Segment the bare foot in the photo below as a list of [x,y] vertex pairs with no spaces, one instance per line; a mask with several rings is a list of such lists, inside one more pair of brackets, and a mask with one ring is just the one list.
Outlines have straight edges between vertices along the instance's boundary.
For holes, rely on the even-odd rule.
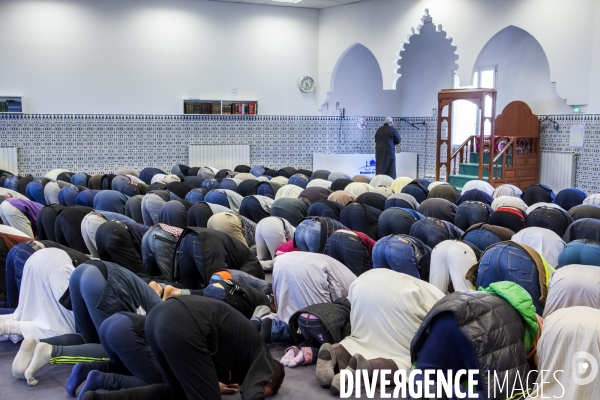
[[168,285],[164,288],[163,301],[169,298],[173,297],[177,297],[182,295],[181,290],[170,285]]
[[149,283],[149,286],[162,298],[164,291],[162,287],[154,281],[153,281]]

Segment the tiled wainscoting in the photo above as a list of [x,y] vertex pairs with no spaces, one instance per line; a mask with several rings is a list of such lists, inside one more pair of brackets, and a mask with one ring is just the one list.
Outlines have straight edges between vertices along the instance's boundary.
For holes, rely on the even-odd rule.
[[[358,117],[345,117],[251,116],[110,115],[72,115],[2,114],[0,118],[0,146],[19,147],[19,174],[42,175],[53,168],[62,167],[76,172],[83,171],[90,173],[110,172],[119,167],[141,168],[152,166],[168,170],[175,164],[187,164],[189,144],[250,144],[251,164],[278,168],[290,165],[301,168],[312,168],[312,153],[374,153],[374,133],[384,119],[380,117],[365,117],[369,125],[363,131],[357,127]],[[542,123],[542,150],[569,151],[569,132],[571,124],[582,123],[586,125],[585,147],[579,151],[576,186],[588,192],[599,192],[600,185],[600,115],[550,115],[561,127],[555,132],[551,123]],[[401,151],[419,153],[419,177],[435,175],[436,134],[437,124],[435,117],[411,117],[405,119],[414,125],[395,119],[402,137]]]

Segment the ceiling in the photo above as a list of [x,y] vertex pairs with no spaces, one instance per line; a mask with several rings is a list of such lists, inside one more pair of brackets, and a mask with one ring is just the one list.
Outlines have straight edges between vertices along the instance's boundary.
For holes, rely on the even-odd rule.
[[217,1],[238,3],[261,4],[263,5],[280,6],[302,8],[312,8],[319,9],[338,6],[354,3],[364,2],[370,0],[302,0],[297,3],[287,3],[277,2],[270,0],[211,0],[213,1]]

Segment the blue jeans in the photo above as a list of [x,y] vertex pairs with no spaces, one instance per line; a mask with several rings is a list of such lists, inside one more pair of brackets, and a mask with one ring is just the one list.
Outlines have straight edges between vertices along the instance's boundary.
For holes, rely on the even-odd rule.
[[494,233],[482,227],[479,228],[466,233],[463,237],[463,240],[472,244],[479,249],[483,251],[493,244],[501,242],[501,238]]
[[373,263],[373,268],[386,268],[412,276],[418,279],[421,279],[420,267],[416,258],[413,245],[405,241],[398,235],[390,235],[379,240],[374,246],[372,255]]
[[304,189],[305,189],[308,183],[308,179],[306,176],[299,174],[295,174],[289,178],[288,184],[292,184],[300,187]]
[[297,227],[294,237],[296,245],[300,251],[311,252],[316,253],[320,252],[322,246],[321,239],[321,224],[313,220],[304,220]]
[[59,204],[65,206],[76,206],[76,199],[79,193],[78,189],[71,186],[66,186],[59,191]]
[[26,194],[29,199],[45,206],[47,205],[44,194],[44,186],[41,182],[33,181],[27,184],[26,189]]
[[198,289],[209,282],[204,282],[204,269],[203,250],[197,233],[192,232],[185,235],[181,240],[176,250],[176,255],[178,271],[175,271],[175,279],[181,283],[186,287],[190,289]]
[[254,288],[268,295],[272,294],[272,288],[265,280],[257,278],[245,272],[232,269],[228,270],[232,277],[236,281]]
[[76,186],[83,186],[87,187],[89,177],[84,173],[77,173],[71,177],[71,183]]
[[600,244],[594,243],[589,243],[585,240],[580,241],[575,241],[568,243],[559,256],[557,268],[561,268],[567,265],[574,264],[579,264],[595,266],[600,266]]
[[177,242],[177,238],[170,233],[165,231],[159,226],[153,226],[143,237],[141,247],[144,272],[152,276],[163,275],[170,281],[174,280],[173,273],[173,265]]
[[339,261],[346,266],[357,276],[373,268],[373,263],[367,248],[363,244],[359,237],[353,234],[341,231],[333,233],[328,239],[326,245],[325,254]]
[[24,266],[29,257],[37,251],[31,244],[33,242],[24,242],[16,245],[8,252],[6,262],[6,301],[0,309],[0,314],[9,314],[14,312],[18,305],[21,282],[24,270]]
[[230,205],[226,194],[221,192],[211,191],[205,195],[204,200],[206,202],[220,205],[225,207],[230,208]]
[[204,192],[199,189],[194,189],[187,193],[187,194],[185,198],[186,201],[193,202],[199,202],[204,201]]
[[507,243],[496,245],[486,250],[481,259],[479,266],[476,287],[480,287],[487,288],[492,283],[503,281],[515,282],[521,286],[531,295],[537,314],[542,315],[544,307],[540,302],[541,290],[539,280],[539,273],[535,264],[528,254],[513,244]]

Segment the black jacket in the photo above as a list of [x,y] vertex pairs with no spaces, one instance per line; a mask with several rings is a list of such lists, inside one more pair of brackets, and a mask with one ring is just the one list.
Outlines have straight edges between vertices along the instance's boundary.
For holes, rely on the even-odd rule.
[[491,293],[472,291],[459,291],[446,296],[436,303],[425,318],[411,343],[411,361],[415,362],[419,351],[427,337],[429,326],[434,316],[444,312],[450,312],[454,314],[458,327],[470,343],[479,369],[479,380],[485,393],[494,393],[494,388],[489,386],[488,371],[492,371],[489,378],[493,379],[495,370],[498,382],[503,382],[507,374],[509,384],[502,390],[496,385],[496,398],[501,399],[510,398],[512,383],[516,381],[518,373],[521,377],[526,377],[529,371],[523,340],[525,332],[522,316],[506,300],[499,296]]
[[347,298],[338,299],[333,303],[326,303],[311,305],[297,312],[291,316],[288,323],[290,332],[297,346],[305,340],[299,332],[298,323],[299,316],[303,313],[313,314],[319,318],[327,328],[329,332],[332,344],[338,343],[351,333],[350,316],[351,305]]

